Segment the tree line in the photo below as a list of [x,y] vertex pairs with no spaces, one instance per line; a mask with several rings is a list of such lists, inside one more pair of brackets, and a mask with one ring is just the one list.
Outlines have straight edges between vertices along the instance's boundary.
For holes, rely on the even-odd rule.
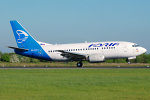
[[1,62],[5,62],[18,63],[22,63],[26,62],[27,63],[31,63],[44,62],[44,60],[41,60],[33,58],[23,56],[15,54],[16,53],[2,53],[0,50],[0,60]]
[[[0,50],[0,62],[4,62],[19,63],[24,63],[22,62],[31,63],[45,62],[49,62],[48,61],[37,59],[23,56],[15,54],[16,53],[2,53]],[[145,53],[141,55],[136,57],[136,59],[133,59],[129,61],[132,63],[150,63],[150,54],[147,54]],[[126,59],[109,59],[111,60],[106,60],[105,63],[127,63],[128,60]]]

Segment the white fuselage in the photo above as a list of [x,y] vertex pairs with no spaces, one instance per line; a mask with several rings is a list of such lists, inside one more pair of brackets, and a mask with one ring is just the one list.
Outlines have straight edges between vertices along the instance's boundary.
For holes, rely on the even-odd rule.
[[[43,49],[49,56],[53,61],[64,61],[69,60],[68,58],[61,55],[61,52],[56,51],[59,50],[64,50],[64,51],[76,54],[84,55],[88,57],[89,55],[96,54],[100,54],[104,55],[105,59],[110,59],[127,58],[132,58],[132,57],[134,58],[139,55],[146,52],[146,49],[142,47],[139,47],[137,44],[129,42],[124,42],[115,41],[111,42],[98,42],[84,43],[68,44],[61,44],[53,45],[49,44],[41,45],[41,46]],[[113,46],[114,43],[118,43],[117,44]]]

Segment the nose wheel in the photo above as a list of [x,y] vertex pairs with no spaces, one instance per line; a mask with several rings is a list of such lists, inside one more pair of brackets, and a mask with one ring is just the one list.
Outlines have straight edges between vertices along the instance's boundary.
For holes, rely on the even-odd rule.
[[129,63],[127,64],[131,64],[130,60],[128,59],[125,60]]
[[128,64],[131,64],[130,60],[129,62],[128,60]]
[[82,67],[83,63],[82,65],[82,62],[78,62],[77,65],[77,67]]

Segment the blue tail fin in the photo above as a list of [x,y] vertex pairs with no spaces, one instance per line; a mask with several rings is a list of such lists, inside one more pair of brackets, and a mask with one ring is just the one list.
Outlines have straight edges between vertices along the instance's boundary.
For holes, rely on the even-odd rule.
[[19,48],[30,49],[36,49],[40,48],[40,46],[37,42],[25,29],[20,23],[15,20],[11,21],[10,21],[13,32],[18,46]]

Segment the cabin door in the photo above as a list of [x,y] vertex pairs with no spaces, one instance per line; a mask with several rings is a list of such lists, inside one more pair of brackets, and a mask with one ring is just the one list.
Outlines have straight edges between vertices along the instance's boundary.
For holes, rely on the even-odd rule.
[[128,50],[127,45],[124,45],[124,52],[127,52]]

